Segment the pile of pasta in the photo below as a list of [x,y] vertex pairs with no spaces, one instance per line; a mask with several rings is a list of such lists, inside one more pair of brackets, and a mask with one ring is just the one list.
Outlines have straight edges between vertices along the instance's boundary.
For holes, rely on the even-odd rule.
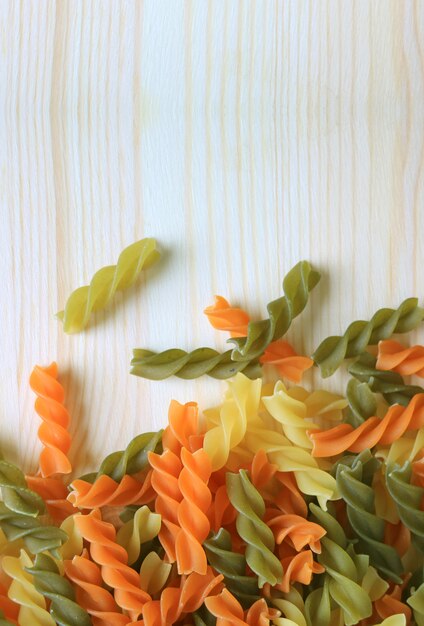
[[[195,402],[170,402],[167,426],[161,431],[138,434],[124,450],[107,455],[96,472],[72,479],[70,420],[56,364],[34,367],[30,379],[40,423],[38,435],[42,444],[37,475],[26,475],[12,462],[0,457],[0,624],[94,626],[263,626],[424,625],[424,389],[404,380],[403,376],[424,376],[424,346],[405,347],[391,336],[414,329],[424,318],[424,311],[413,298],[404,301],[398,309],[380,309],[370,321],[353,322],[343,335],[326,338],[311,357],[299,355],[283,336],[295,314],[305,307],[308,292],[316,282],[308,270],[287,292],[279,314],[272,305],[268,322],[252,322],[247,314],[220,296],[205,312],[213,327],[230,332],[241,357],[215,357],[216,377],[226,377],[235,362],[256,366],[238,369],[228,381],[221,405],[201,412]],[[313,366],[325,378],[335,372],[347,357],[350,378],[344,395],[301,386],[303,373]],[[144,353],[137,356],[145,369],[166,366],[166,359]],[[181,357],[176,371],[174,353],[168,375],[196,365],[196,360]],[[270,364],[276,376],[272,383],[254,375]]]

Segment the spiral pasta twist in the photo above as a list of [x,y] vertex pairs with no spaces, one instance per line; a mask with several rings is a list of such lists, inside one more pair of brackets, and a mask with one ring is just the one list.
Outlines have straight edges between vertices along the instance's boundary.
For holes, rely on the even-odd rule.
[[116,541],[116,532],[114,526],[91,515],[75,517],[75,523],[82,535],[90,544],[90,551],[93,561],[101,566],[101,572],[104,582],[114,589],[114,597],[117,605],[127,611],[132,620],[136,620],[142,611],[145,604],[150,600],[150,596],[140,588],[140,577],[138,573],[127,565],[127,552]]
[[256,359],[235,362],[232,358],[232,350],[221,353],[211,348],[203,347],[190,352],[178,349],[170,349],[160,353],[156,353],[142,349],[134,349],[130,373],[140,377],[152,380],[162,380],[174,375],[183,379],[193,379],[205,375],[221,380],[231,378],[240,371],[250,378],[255,378],[261,375],[261,367]]
[[131,476],[125,474],[120,482],[116,482],[104,473],[92,483],[79,479],[72,482],[70,486],[72,490],[67,499],[76,507],[89,509],[93,509],[105,506],[120,506],[134,504],[144,504],[152,499],[154,494],[150,488],[150,473],[142,483]]
[[117,537],[117,541],[126,551],[128,555],[128,563],[133,564],[138,558],[140,554],[141,545],[151,540],[158,535],[161,525],[161,519],[160,515],[151,512],[147,506],[142,506],[136,512],[133,519],[129,521],[118,530]]
[[420,377],[424,377],[424,346],[417,345],[407,348],[400,343],[394,340],[379,341],[378,348],[378,355],[376,365],[377,369],[395,371],[402,375],[416,375]]
[[246,560],[243,554],[232,552],[231,537],[227,529],[221,528],[217,533],[206,540],[203,544],[209,562],[214,569],[221,574],[223,574],[226,585],[229,590],[245,608],[250,607],[259,597],[258,581],[256,576],[250,576],[246,575]]
[[4,460],[0,457],[0,488],[3,502],[6,507],[13,512],[35,517],[45,511],[45,505],[43,499],[36,493],[28,488],[24,475],[18,467]]
[[67,474],[71,472],[72,467],[67,455],[71,444],[71,438],[67,429],[70,421],[70,416],[63,404],[64,398],[64,389],[57,379],[58,375],[57,363],[53,362],[50,366],[46,367],[35,366],[31,373],[29,382],[31,388],[37,396],[35,403],[35,410],[43,421],[38,430],[38,435],[44,446],[40,454],[40,469],[42,477],[48,477],[54,474]]
[[232,337],[244,337],[247,335],[247,331],[249,320],[249,315],[243,310],[239,308],[231,306],[227,300],[221,296],[216,295],[214,304],[204,309],[204,312],[213,328],[230,332]]
[[148,467],[148,452],[156,450],[160,448],[163,430],[155,432],[149,432],[141,434],[133,438],[128,445],[125,450],[111,453],[103,460],[97,473],[93,473],[82,476],[81,479],[92,483],[102,475],[106,475],[118,482],[121,481],[126,474],[133,475],[143,471]]
[[209,457],[214,471],[221,468],[226,464],[230,450],[239,444],[245,435],[248,422],[254,419],[258,412],[262,385],[261,380],[251,381],[244,375],[238,374],[233,381],[228,384],[228,390],[222,406],[220,410],[217,424],[211,421],[207,411],[205,416],[208,423],[208,430],[205,435],[203,446]]
[[28,549],[32,554],[37,554],[44,551],[50,551],[54,557],[60,557],[57,551],[67,538],[66,532],[54,526],[46,526],[42,525],[39,519],[17,513],[7,508],[4,503],[0,502],[0,526],[9,541],[13,541],[22,538]]
[[178,507],[178,522],[181,528],[176,537],[175,547],[178,570],[179,574],[188,574],[194,571],[200,574],[206,574],[207,562],[206,555],[202,545],[210,530],[210,524],[207,515],[212,499],[211,493],[207,485],[212,471],[210,460],[204,448],[192,453],[183,447],[181,455],[182,468],[178,478],[178,484],[182,497]]
[[421,508],[424,495],[424,488],[410,484],[410,480],[412,471],[411,463],[407,461],[402,468],[397,465],[393,468],[388,470],[386,476],[387,486],[390,494],[396,504],[400,519],[403,523],[411,532],[415,546],[424,553],[424,512]]
[[269,318],[261,321],[249,322],[247,336],[242,338],[232,338],[227,340],[235,345],[232,355],[233,361],[243,361],[255,359],[260,356],[271,342],[283,336],[288,330],[294,318],[302,312],[308,301],[309,293],[316,285],[320,278],[320,274],[314,270],[308,262],[302,260],[288,272],[283,281],[284,296],[267,304]]
[[162,526],[159,534],[159,538],[162,545],[170,562],[175,562],[176,558],[175,544],[176,538],[180,531],[178,519],[178,508],[181,501],[182,497],[178,482],[178,477],[182,468],[182,464],[180,458],[170,450],[166,450],[160,455],[153,453],[149,453],[149,462],[153,468],[152,477],[152,485],[157,494],[155,510],[161,516]]
[[374,446],[378,443],[384,445],[391,444],[408,430],[416,430],[424,426],[424,393],[414,396],[406,407],[399,405],[392,405],[382,419],[375,416],[369,418],[355,429],[350,424],[342,424],[325,431],[315,431],[309,433],[313,446],[312,454],[316,457],[325,457],[337,455],[347,450],[357,453]]
[[125,626],[130,622],[130,618],[126,615],[122,614],[111,593],[102,587],[102,579],[100,569],[97,565],[85,556],[76,556],[71,560],[64,561],[64,567],[66,576],[74,585],[76,589],[76,597],[80,606],[85,608],[87,612],[93,619],[94,626],[104,626],[108,625]]
[[335,372],[345,358],[359,356],[370,345],[375,345],[381,340],[386,339],[394,333],[403,333],[414,329],[424,318],[424,309],[418,306],[418,299],[410,298],[403,301],[397,309],[384,308],[377,311],[369,321],[358,320],[350,324],[342,336],[331,336],[324,340],[318,347],[312,356],[315,362],[320,368],[322,376],[326,378]]
[[206,574],[202,575],[194,572],[187,576],[181,576],[179,587],[168,587],[163,590],[160,596],[159,600],[152,600],[146,603],[143,609],[143,619],[142,626],[171,626],[180,619],[182,615],[194,613],[203,603],[205,599],[219,584],[223,577],[220,575],[216,576],[208,566]]
[[12,580],[8,593],[9,597],[20,606],[19,615],[19,623],[34,626],[55,626],[56,623],[47,610],[44,598],[35,588],[33,582],[33,578],[26,570],[26,568],[32,566],[32,561],[23,549],[19,558],[15,557],[4,557],[2,563],[2,568]]
[[88,323],[91,313],[106,307],[116,292],[126,289],[132,285],[138,277],[141,271],[151,266],[160,259],[160,254],[156,247],[156,239],[146,238],[134,243],[127,247],[121,252],[116,265],[104,267],[95,273],[89,285],[79,288],[72,292],[66,302],[64,310],[57,313],[56,317],[63,322],[63,330],[67,333],[76,333],[81,331]]
[[359,539],[358,548],[369,555],[371,564],[391,580],[400,583],[402,579],[400,577],[404,568],[399,556],[393,546],[385,543],[385,521],[375,514],[374,490],[367,482],[364,475],[366,470],[365,466],[370,463],[375,465],[376,461],[368,451],[362,453],[355,459],[350,467],[341,463],[337,467],[337,480],[341,495],[347,504],[347,514],[351,527]]
[[381,393],[388,404],[399,404],[406,406],[414,395],[424,392],[424,388],[414,385],[406,385],[401,375],[395,372],[380,370],[376,368],[376,358],[365,352],[348,368],[349,373],[361,382],[366,382],[372,391]]
[[72,626],[90,626],[92,622],[87,612],[75,602],[75,594],[72,585],[64,578],[59,574],[59,570],[53,559],[47,555],[43,554],[39,554],[36,558],[34,564],[25,568],[27,572],[33,575],[34,585],[37,591],[50,600],[50,613],[57,623]]
[[230,501],[238,513],[236,524],[238,533],[247,545],[245,554],[247,563],[254,573],[258,575],[258,583],[260,588],[266,583],[273,585],[282,581],[283,571],[280,561],[273,553],[275,543],[273,533],[264,522],[265,505],[262,497],[251,483],[245,470],[240,470],[238,474],[227,473],[227,490]]

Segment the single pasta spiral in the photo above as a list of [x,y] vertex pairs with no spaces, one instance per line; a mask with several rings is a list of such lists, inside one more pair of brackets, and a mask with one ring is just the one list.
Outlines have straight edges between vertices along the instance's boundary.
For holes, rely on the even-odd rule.
[[236,344],[231,357],[235,361],[242,361],[251,360],[259,357],[271,342],[283,336],[288,330],[294,318],[302,312],[308,301],[309,293],[316,285],[320,278],[320,274],[314,270],[308,262],[302,260],[288,272],[283,281],[284,296],[269,303],[267,307],[269,318],[261,321],[249,322],[247,336],[240,338],[232,338],[227,341]]
[[410,298],[403,301],[396,310],[388,308],[379,309],[369,321],[358,320],[350,324],[342,336],[330,336],[322,342],[312,356],[315,362],[320,368],[322,376],[326,378],[335,372],[345,358],[358,356],[365,351],[368,345],[375,345],[381,340],[386,339],[394,333],[403,333],[414,329],[424,318],[424,309],[418,306],[418,299]]
[[121,506],[133,504],[144,504],[153,498],[153,493],[150,487],[150,482],[149,475],[143,483],[130,476],[125,474],[120,482],[116,482],[104,473],[92,484],[81,479],[74,480],[70,486],[72,490],[67,499],[75,506],[82,508],[93,509],[105,506]]
[[161,516],[162,526],[159,534],[159,538],[170,562],[175,562],[176,558],[175,545],[176,538],[180,531],[178,519],[178,510],[182,497],[178,482],[178,478],[182,468],[182,464],[180,459],[175,453],[170,450],[166,450],[160,455],[153,453],[149,453],[149,461],[153,469],[152,476],[152,485],[157,494],[155,509],[157,513]]
[[92,622],[87,612],[75,602],[75,593],[73,588],[69,581],[62,577],[56,564],[52,558],[44,554],[38,554],[33,565],[25,568],[27,572],[33,575],[34,585],[37,591],[50,600],[50,613],[56,622],[60,624],[66,624],[70,626],[90,626]]
[[313,431],[309,433],[313,446],[312,454],[316,457],[325,457],[337,455],[347,450],[357,453],[374,446],[378,443],[384,445],[391,444],[409,430],[418,430],[424,426],[424,394],[416,394],[405,408],[400,405],[392,405],[382,419],[375,416],[371,417],[354,429],[350,424],[342,424],[326,431]]
[[105,583],[114,589],[115,602],[122,608],[127,611],[132,620],[137,620],[145,604],[150,600],[150,596],[140,588],[140,577],[138,573],[127,565],[128,556],[125,549],[116,543],[116,532],[113,525],[91,515],[75,517],[75,523],[82,535],[90,544],[90,553],[94,562],[101,566],[102,577]]
[[30,385],[37,397],[35,404],[35,410],[43,421],[38,431],[38,435],[44,447],[40,454],[40,470],[43,477],[48,477],[54,474],[67,474],[73,470],[67,455],[71,444],[71,438],[67,430],[70,420],[69,414],[63,404],[64,392],[62,385],[57,381],[58,373],[57,365],[54,361],[50,366],[46,367],[35,366],[30,377]]
[[424,346],[417,345],[407,348],[400,343],[394,340],[379,341],[378,350],[378,355],[376,367],[381,370],[389,370],[397,372],[402,375],[415,375],[424,378]]
[[238,362],[233,361],[231,350],[221,353],[211,348],[203,347],[190,352],[178,349],[170,349],[160,353],[156,353],[142,349],[134,349],[130,373],[140,377],[155,380],[161,380],[174,375],[183,379],[194,379],[206,374],[213,378],[221,380],[231,378],[241,371],[251,379],[260,376],[261,368],[257,360],[246,359]]
[[56,317],[63,322],[63,328],[66,333],[76,333],[81,331],[88,323],[91,313],[107,306],[116,292],[126,289],[132,285],[138,277],[141,271],[151,266],[161,257],[157,249],[155,239],[147,238],[130,245],[121,252],[116,265],[104,267],[95,273],[89,285],[77,289],[71,293],[65,305],[65,309],[57,313]]
[[247,545],[245,554],[247,563],[252,570],[258,575],[259,587],[263,587],[266,582],[272,585],[282,581],[283,571],[280,561],[273,553],[275,542],[272,532],[263,520],[265,505],[263,499],[255,487],[251,483],[245,470],[240,470],[238,474],[227,472],[227,489],[229,498],[232,504],[238,512],[236,524],[239,535]]
[[182,497],[178,507],[178,522],[181,528],[180,532],[177,534],[175,548],[179,574],[188,574],[194,571],[200,574],[206,574],[207,560],[202,544],[210,531],[210,524],[207,515],[212,499],[211,493],[207,485],[212,471],[210,459],[204,449],[200,449],[192,453],[184,447],[181,451],[182,468],[178,478],[178,484]]

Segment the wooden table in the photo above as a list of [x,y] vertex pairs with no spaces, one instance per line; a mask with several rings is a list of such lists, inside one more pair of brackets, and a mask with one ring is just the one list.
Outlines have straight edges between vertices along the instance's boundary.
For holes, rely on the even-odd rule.
[[[165,424],[169,399],[197,400],[202,408],[219,401],[226,384],[211,380],[150,382],[128,375],[132,347],[192,349],[201,345],[224,347],[225,337],[210,328],[202,312],[216,292],[247,308],[255,316],[265,316],[267,302],[280,294],[283,275],[301,258],[309,259],[324,275],[305,314],[288,335],[298,349],[310,353],[327,334],[341,332],[353,318],[368,319],[377,307],[398,305],[407,295],[423,296],[424,170],[424,2],[408,0],[143,0],[22,0],[0,1],[0,71],[1,255],[0,364],[1,448],[27,470],[35,470],[40,446],[35,436],[40,421],[33,409],[34,396],[27,383],[33,365],[57,360],[72,420],[76,474],[96,465],[110,451],[124,447],[135,434]],[[53,316],[73,289],[86,283],[102,265],[114,263],[123,247],[147,235],[158,238],[164,260],[141,278],[136,287],[123,294],[80,335],[67,336]],[[340,377],[326,386],[343,390]]]

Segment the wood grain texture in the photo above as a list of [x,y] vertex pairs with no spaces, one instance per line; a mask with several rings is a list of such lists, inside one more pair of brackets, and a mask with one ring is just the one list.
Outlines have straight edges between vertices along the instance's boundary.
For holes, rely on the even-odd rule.
[[[280,294],[282,277],[300,258],[309,259],[324,275],[303,318],[289,333],[296,345],[310,353],[327,334],[341,332],[354,317],[368,318],[377,307],[398,305],[408,295],[423,297],[424,168],[424,2],[408,0],[255,0],[44,0],[0,0],[0,95],[1,227],[0,393],[1,447],[28,470],[35,469],[39,446],[35,439],[38,422],[27,380],[34,364],[57,360],[73,420],[74,456],[79,472],[94,466],[107,452],[124,447],[137,432],[164,425],[169,399],[198,400],[202,408],[220,399],[224,385],[213,380],[149,382],[128,376],[131,348],[224,346],[224,338],[209,327],[202,311],[218,292],[257,315],[264,315],[266,303]],[[87,283],[99,267],[115,262],[122,248],[143,236],[156,236],[165,255],[162,262],[140,279],[136,287],[116,297],[112,306],[97,315],[85,333],[67,337],[53,316],[74,288]],[[328,388],[340,388],[340,379],[328,382]]]

